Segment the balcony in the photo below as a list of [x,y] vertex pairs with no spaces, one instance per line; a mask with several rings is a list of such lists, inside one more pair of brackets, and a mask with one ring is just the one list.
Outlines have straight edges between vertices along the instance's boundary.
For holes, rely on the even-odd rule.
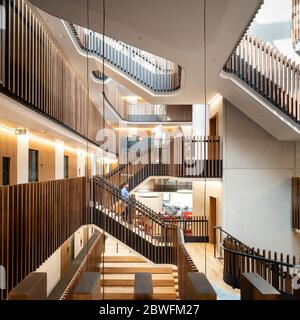
[[246,34],[241,40],[229,59],[221,74],[223,78],[231,80],[232,85],[227,87],[222,93],[243,112],[279,140],[298,140],[300,131],[300,110],[299,97],[300,87],[299,66],[293,61],[282,54],[265,42]]
[[108,67],[115,69],[124,76],[128,77],[140,86],[154,94],[166,94],[175,92],[181,88],[182,68],[175,63],[136,48],[120,41],[107,37],[95,32],[71,23],[65,22],[65,26],[68,30],[69,34],[73,39],[78,48],[92,57],[98,59],[101,63],[103,58]]

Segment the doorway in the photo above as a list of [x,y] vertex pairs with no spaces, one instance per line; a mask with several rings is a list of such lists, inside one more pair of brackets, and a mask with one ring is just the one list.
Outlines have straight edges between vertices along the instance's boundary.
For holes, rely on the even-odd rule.
[[63,276],[69,269],[71,265],[72,257],[72,238],[71,238],[67,240],[66,240],[61,247],[61,276]]
[[9,185],[10,183],[10,168],[11,158],[9,157],[3,157],[2,162],[2,185]]
[[214,160],[219,159],[219,141],[218,137],[219,133],[218,122],[218,114],[217,114],[213,116],[213,117],[209,119],[209,131],[208,157],[209,160]]
[[209,216],[209,223],[208,221],[209,227],[209,243],[214,243],[214,226],[216,226],[217,222],[217,200],[215,197],[211,196],[209,198],[209,209],[210,207]]
[[218,116],[216,113],[216,115],[209,119],[209,135],[212,136],[217,136],[219,135],[218,124]]
[[65,179],[69,178],[69,156],[66,156],[65,154],[64,159],[64,177]]
[[28,177],[29,182],[37,182],[38,180],[38,174],[39,176],[38,167],[38,152],[37,150],[29,149],[29,179]]

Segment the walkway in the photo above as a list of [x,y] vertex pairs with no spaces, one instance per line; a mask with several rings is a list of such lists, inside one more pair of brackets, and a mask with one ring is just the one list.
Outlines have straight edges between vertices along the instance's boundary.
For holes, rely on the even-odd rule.
[[[206,252],[206,263],[207,277],[213,286],[217,293],[218,300],[236,300],[240,299],[240,289],[234,289],[223,281],[223,264],[222,260],[216,259],[214,257],[214,248],[213,244],[195,243],[186,243],[186,247],[189,253],[197,267],[200,272],[205,272],[205,250]],[[206,250],[204,249],[206,245]]]

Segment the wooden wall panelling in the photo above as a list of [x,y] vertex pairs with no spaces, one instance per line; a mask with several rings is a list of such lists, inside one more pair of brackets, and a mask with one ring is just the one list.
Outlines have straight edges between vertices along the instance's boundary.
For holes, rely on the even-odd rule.
[[0,41],[1,45],[0,54],[0,86],[4,87],[4,92],[9,92],[26,105],[62,123],[71,129],[91,140],[96,142],[96,132],[103,127],[103,121],[102,117],[93,101],[89,98],[84,84],[79,80],[50,37],[47,33],[41,22],[28,2],[24,0],[0,2],[5,4],[7,23],[7,28],[0,31]]
[[7,278],[7,290],[1,290],[1,299],[6,298],[9,291],[30,273],[34,271],[54,252],[82,225],[87,224],[86,209],[86,178],[76,178],[74,179],[68,179],[1,187],[0,194],[0,264],[6,268]]
[[[4,22],[5,21],[1,21],[2,25],[0,29],[0,85],[5,85],[5,57],[6,43],[5,34],[6,34],[3,27],[5,27]],[[0,3],[0,5],[3,5],[3,0],[1,0]]]

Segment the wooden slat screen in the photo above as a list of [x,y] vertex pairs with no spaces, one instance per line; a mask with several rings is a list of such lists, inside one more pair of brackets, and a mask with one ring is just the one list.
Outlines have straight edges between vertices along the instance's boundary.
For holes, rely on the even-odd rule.
[[300,37],[300,0],[292,0],[292,42],[295,48],[298,43],[299,43]]
[[300,124],[300,70],[298,65],[276,50],[266,43],[258,40],[251,36],[245,35],[227,63],[225,69],[226,72],[232,73],[248,85],[259,94],[294,121]]
[[193,216],[186,217],[182,216],[183,217],[173,216],[163,216],[163,221],[169,224],[180,227],[180,229],[182,229],[185,241],[186,242],[209,242],[208,225],[208,220],[206,216],[197,216],[193,215]]
[[174,245],[174,249],[175,263],[178,268],[178,286],[180,299],[183,300],[188,299],[188,272],[199,272],[196,266],[188,252],[184,244],[183,235],[178,227],[174,229],[173,235],[174,241],[173,240]]
[[216,136],[208,136],[206,137],[180,137],[168,140],[164,140],[158,141],[158,144],[141,151],[137,150],[131,150],[127,153],[121,153],[119,159],[122,164],[106,175],[106,178],[115,185],[118,186],[127,181],[131,190],[144,180],[150,176],[196,177],[221,178],[223,167],[221,145],[220,137]]
[[6,34],[5,30],[6,26],[5,12],[5,8],[3,4],[3,0],[1,0],[0,3],[0,85],[3,85],[5,81],[5,52],[6,38]]
[[181,80],[182,68],[175,63],[161,58],[158,58],[161,62],[157,61],[157,57],[154,62],[153,55],[146,55],[140,50],[112,38],[105,37],[105,47],[104,49],[103,36],[90,30],[88,31],[84,28],[72,23],[68,23],[69,30],[83,53],[88,52],[92,55],[103,58],[104,57],[106,63],[110,64],[120,72],[128,76],[128,75],[135,81],[154,92],[162,93],[175,91],[179,89],[181,85]]
[[75,74],[49,35],[30,4],[25,0],[0,0],[0,4],[5,8],[6,29],[0,29],[0,90],[16,99],[25,105],[52,119],[96,143],[96,132],[103,127],[103,120],[94,103],[89,97],[84,85]]
[[292,280],[295,275],[295,271],[294,266],[300,264],[300,259],[295,256],[286,255],[280,253],[257,249],[251,248],[240,242],[231,236],[227,236],[223,241],[224,257],[224,281],[232,286],[239,288],[240,276],[242,273],[255,272],[261,276],[275,288],[281,292],[290,295],[295,294],[297,290],[292,285]]
[[86,224],[86,198],[87,194],[86,183],[86,177],[78,178],[7,186],[0,188],[0,264],[6,268],[7,281],[6,290],[0,290],[0,300],[6,298],[9,291],[30,273],[34,271],[53,253],[81,226]]

